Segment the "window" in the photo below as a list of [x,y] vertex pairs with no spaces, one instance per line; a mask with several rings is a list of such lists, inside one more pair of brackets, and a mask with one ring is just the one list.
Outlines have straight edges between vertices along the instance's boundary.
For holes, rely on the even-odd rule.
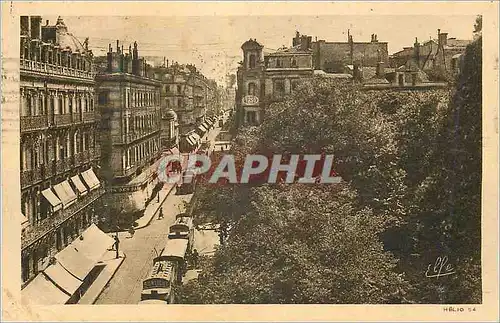
[[109,91],[100,91],[98,95],[98,104],[104,105],[108,103],[108,101]]
[[179,109],[180,108],[182,107],[182,99],[180,98],[177,100],[178,102],[177,101],[178,105],[177,103]]
[[253,54],[252,53],[249,57],[249,68],[255,68],[256,64],[256,56]]
[[256,87],[255,83],[251,82],[248,85],[248,95],[255,95],[255,91]]
[[284,94],[285,90],[284,81],[283,79],[279,79],[274,81],[274,91],[272,91],[276,94]]
[[293,67],[297,67],[297,62],[294,56],[291,60],[291,66]]
[[296,90],[299,84],[299,80],[295,79],[291,80],[291,90],[294,91]]
[[182,89],[181,85],[177,85],[177,94],[180,94],[182,90]]
[[282,67],[282,62],[280,58],[277,58],[276,61],[276,67]]

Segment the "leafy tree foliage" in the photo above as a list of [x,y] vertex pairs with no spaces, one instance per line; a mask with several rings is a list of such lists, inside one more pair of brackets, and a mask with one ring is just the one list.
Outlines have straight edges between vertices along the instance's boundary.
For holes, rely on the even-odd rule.
[[[314,79],[300,85],[291,96],[272,104],[266,111],[266,118],[261,126],[241,129],[232,146],[237,165],[241,165],[246,155],[254,153],[334,154],[334,169],[344,180],[343,184],[323,185],[289,184],[205,185],[199,193],[197,213],[218,223],[228,223],[231,229],[225,233],[226,239],[197,281],[183,287],[183,302],[196,303],[472,303],[481,301],[480,230],[481,198],[481,43],[480,38],[467,48],[464,68],[453,93],[446,89],[428,91],[363,91],[355,85],[327,79]],[[426,268],[444,255],[455,268],[455,275],[431,279],[425,277]]]

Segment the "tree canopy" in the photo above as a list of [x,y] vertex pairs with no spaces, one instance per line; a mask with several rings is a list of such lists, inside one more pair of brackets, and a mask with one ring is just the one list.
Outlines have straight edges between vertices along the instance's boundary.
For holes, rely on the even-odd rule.
[[[256,153],[331,154],[335,155],[334,170],[345,180],[340,184],[248,184],[204,186],[199,190],[196,208],[198,216],[229,225],[224,242],[207,264],[198,280],[183,287],[183,302],[192,303],[473,303],[481,301],[480,241],[481,187],[481,43],[480,37],[466,50],[464,68],[455,88],[418,91],[365,91],[355,85],[336,80],[318,78],[302,82],[290,96],[267,107],[265,120],[260,126],[241,129],[231,145],[237,163],[242,163],[246,155]],[[457,274],[433,280],[425,277],[426,267],[445,255],[453,265]]]

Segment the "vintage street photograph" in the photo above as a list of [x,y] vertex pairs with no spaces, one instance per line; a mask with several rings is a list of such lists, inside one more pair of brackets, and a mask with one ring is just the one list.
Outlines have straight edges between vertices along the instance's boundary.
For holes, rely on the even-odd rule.
[[49,14],[16,15],[18,51],[18,147],[11,150],[18,164],[20,214],[14,216],[20,224],[20,305],[29,308],[53,305],[98,305],[285,304],[366,304],[447,305],[442,311],[473,311],[484,302],[482,235],[483,174],[483,16],[480,11],[465,15],[429,14],[360,15],[356,14],[171,16],[61,14],[54,11]]

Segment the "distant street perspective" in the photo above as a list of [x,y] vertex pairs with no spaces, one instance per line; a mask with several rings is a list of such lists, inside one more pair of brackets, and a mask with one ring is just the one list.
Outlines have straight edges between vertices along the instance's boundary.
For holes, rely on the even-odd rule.
[[185,304],[473,304],[482,304],[483,290],[481,241],[483,141],[482,90],[482,17],[472,12],[465,17],[424,16],[323,16],[103,17],[20,16],[20,155],[21,222],[21,296],[26,305]]

